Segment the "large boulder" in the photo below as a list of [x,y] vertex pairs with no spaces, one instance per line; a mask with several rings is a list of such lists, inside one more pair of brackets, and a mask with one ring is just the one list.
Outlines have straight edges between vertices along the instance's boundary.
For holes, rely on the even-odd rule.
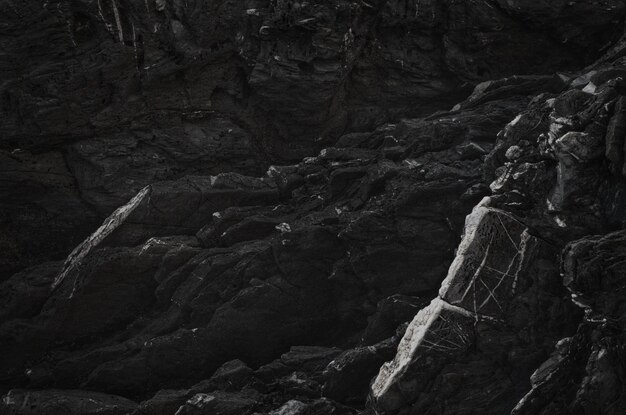
[[500,413],[513,408],[529,385],[527,379],[543,356],[548,354],[560,334],[574,329],[575,323],[569,315],[574,307],[566,300],[556,264],[557,251],[542,239],[532,235],[533,231],[506,212],[488,207],[489,199],[485,199],[467,218],[463,237],[454,260],[435,300],[427,307],[421,310],[409,325],[393,360],[383,365],[371,388],[371,403],[379,413],[404,413],[409,410],[430,413],[454,413],[464,407],[479,408],[484,413]]

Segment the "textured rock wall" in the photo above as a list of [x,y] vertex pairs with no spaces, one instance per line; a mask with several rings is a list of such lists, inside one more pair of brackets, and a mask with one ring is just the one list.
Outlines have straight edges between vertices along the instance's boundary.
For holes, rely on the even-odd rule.
[[463,98],[478,81],[510,75],[570,70],[590,61],[616,37],[623,12],[622,2],[547,2],[532,6],[517,2],[491,1],[340,1],[330,2],[282,0],[247,1],[109,0],[51,0],[47,2],[4,0],[0,3],[2,61],[0,65],[0,167],[3,177],[0,198],[5,215],[0,224],[1,265],[6,279],[15,271],[47,259],[60,260],[100,222],[142,187],[155,181],[176,179],[188,175],[233,171],[258,175],[272,162],[296,161],[332,144],[345,133],[370,131],[387,122],[424,115],[451,106]]
[[624,228],[626,208],[624,162],[626,42],[623,36],[623,2],[414,1],[302,2],[289,1],[209,2],[103,0],[88,2],[2,2],[2,29],[2,183],[0,243],[5,276],[0,283],[0,412],[23,414],[444,414],[622,414],[626,408],[624,388]]
[[[381,413],[461,413],[464,408],[480,408],[482,413],[538,414],[559,413],[619,414],[625,410],[623,350],[623,281],[619,248],[624,226],[624,176],[622,170],[622,124],[623,62],[612,52],[595,67],[569,83],[570,88],[559,94],[536,95],[529,107],[504,128],[494,149],[487,158],[497,176],[490,186],[493,195],[483,200],[467,218],[463,238],[437,299],[411,322],[393,361],[384,365],[372,386],[370,398],[373,406]],[[584,316],[572,309],[576,305],[584,310]],[[513,409],[509,402],[520,399]]]

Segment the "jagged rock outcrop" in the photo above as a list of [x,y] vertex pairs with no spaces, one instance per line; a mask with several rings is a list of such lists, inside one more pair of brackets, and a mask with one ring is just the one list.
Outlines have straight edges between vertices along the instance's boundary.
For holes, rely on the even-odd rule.
[[[622,61],[610,57],[571,82],[570,88],[559,94],[541,94],[501,132],[499,141],[487,158],[486,179],[496,178],[490,186],[493,196],[483,200],[466,220],[465,235],[437,298],[413,320],[399,346],[395,359],[383,366],[371,388],[371,402],[379,413],[462,413],[465,407],[485,413],[537,414],[558,413],[619,413],[624,411],[623,365],[619,359],[623,346],[621,316],[623,282],[621,276],[620,231],[605,236],[579,237],[623,228],[625,182],[621,172],[622,132]],[[574,303],[586,309],[584,317],[572,309]],[[556,345],[554,352],[543,364],[537,366]],[[573,300],[564,297],[566,286]],[[556,272],[562,263],[563,277]],[[531,367],[538,368],[526,379]],[[563,249],[563,260],[556,254]],[[568,334],[560,340],[558,333]]]
[[[464,214],[485,194],[479,163],[492,146],[497,132],[528,103],[526,97],[514,94],[468,110],[384,126],[372,133],[345,137],[340,147],[327,149],[297,165],[270,168],[267,177],[259,179],[233,174],[190,178],[150,185],[110,216],[101,227],[69,256],[64,266],[50,282],[50,297],[41,296],[31,313],[14,313],[2,326],[3,382],[45,387],[88,388],[135,398],[207,377],[224,362],[238,358],[253,366],[267,363],[294,344],[334,345],[351,349],[363,336],[362,350],[346,354],[343,363],[316,382],[319,389],[348,402],[364,401],[365,380],[375,375],[379,364],[393,354],[393,345],[374,345],[395,336],[395,326],[409,320],[416,309],[410,304],[424,304],[407,296],[430,297],[437,289],[453,256]],[[342,392],[341,379],[348,379],[356,373],[362,385]],[[442,140],[425,140],[430,130]],[[402,301],[409,305],[389,306],[391,301]],[[366,326],[380,301],[380,311]],[[360,148],[346,145],[357,138]],[[365,369],[352,362],[370,362]]]
[[575,334],[560,341],[550,359],[538,368],[531,379],[533,388],[516,407],[512,414],[531,414],[564,413],[619,414],[626,406],[624,375],[626,369],[623,358],[624,348],[624,323],[626,316],[624,309],[625,272],[624,267],[625,238],[623,230],[603,236],[591,236],[569,243],[564,252],[563,269],[565,284],[571,292],[574,302],[585,310],[585,317]]
[[464,238],[436,299],[419,313],[409,326],[393,362],[384,365],[372,387],[372,401],[380,412],[387,413],[409,407],[427,413],[456,413],[466,407],[488,413],[501,413],[509,409],[510,402],[520,398],[520,392],[528,382],[528,369],[539,363],[538,358],[547,354],[556,340],[575,329],[575,324],[568,321],[575,308],[565,298],[565,289],[560,282],[556,260],[557,251],[553,247],[531,234],[529,229],[505,212],[488,207],[488,198],[467,217]]
[[[624,227],[626,215],[624,84],[626,39],[621,38],[625,4],[618,2],[417,1],[341,2],[50,1],[43,5],[5,1],[5,29],[34,44],[32,51],[3,41],[10,59],[3,88],[3,182],[1,208],[9,211],[0,241],[9,273],[0,283],[0,367],[1,411],[12,413],[211,414],[541,414],[556,413],[621,414],[624,410]],[[43,262],[73,246],[65,261]],[[16,58],[40,53],[28,68]],[[46,53],[38,46],[43,35],[52,37]],[[32,230],[51,222],[36,242]]]
[[143,187],[157,181],[231,171],[258,176],[273,162],[295,162],[335,143],[343,134],[370,131],[385,123],[426,115],[462,100],[477,82],[507,76],[571,70],[590,62],[619,36],[625,7],[621,1],[542,2],[530,6],[521,2],[483,0],[469,4],[457,1],[393,0],[360,1],[230,0],[199,1],[157,0],[51,0],[47,2],[4,0],[0,3],[1,50],[0,81],[0,208],[5,213],[0,224],[0,278],[5,279],[17,271],[45,260],[60,260],[110,214]]

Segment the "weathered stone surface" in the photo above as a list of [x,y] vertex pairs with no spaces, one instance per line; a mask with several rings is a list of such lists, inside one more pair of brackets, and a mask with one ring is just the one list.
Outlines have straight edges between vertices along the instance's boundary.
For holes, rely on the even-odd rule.
[[398,351],[393,361],[384,364],[372,386],[372,396],[376,408],[384,412],[399,410],[421,393],[426,385],[426,380],[436,375],[442,368],[448,358],[462,355],[472,346],[473,340],[472,328],[475,321],[473,315],[466,310],[450,305],[437,297],[430,305],[419,312],[409,326],[398,347]]
[[[205,406],[214,409],[221,406],[222,410],[247,410],[259,403],[260,398],[254,390],[247,386],[258,384],[253,375],[253,371],[241,361],[235,360],[224,364],[212,375],[210,379],[199,382],[188,389],[181,389],[177,390],[169,389],[160,390],[151,398],[141,403],[139,408],[141,413],[153,415],[172,414],[180,410],[184,413],[204,410]],[[246,393],[236,394],[245,389]]]
[[260,367],[255,373],[261,378],[267,380],[289,374],[297,370],[312,371],[322,371],[330,361],[340,353],[339,349],[333,348],[302,346],[293,346],[289,352],[285,353],[278,359]]
[[353,409],[343,406],[337,404],[324,398],[320,398],[309,403],[304,403],[297,400],[290,400],[280,407],[269,412],[268,415],[313,415],[336,414],[344,414],[348,415],[356,413]]
[[378,305],[378,310],[372,316],[368,318],[368,325],[364,332],[361,341],[361,345],[373,345],[394,335],[398,326],[411,320],[420,309],[425,307],[429,302],[425,299],[400,295],[394,295],[380,301]]
[[[622,148],[624,76],[623,2],[420,2],[376,1],[302,2],[56,1],[36,5],[29,1],[0,4],[5,45],[1,72],[2,190],[0,209],[11,207],[0,227],[5,276],[0,287],[0,388],[81,405],[82,393],[101,392],[94,405],[106,408],[113,395],[125,396],[140,414],[213,413],[381,414],[542,413],[617,413],[623,406],[622,230],[626,222]],[[77,244],[65,262],[26,268],[45,259],[60,259]],[[602,59],[578,71],[606,50]],[[574,298],[563,287],[560,269]]]
[[61,390],[29,391],[16,389],[8,392],[4,397],[0,405],[1,412],[17,415],[33,415],[37,414],[56,415],[89,415],[93,414],[114,415],[130,415],[134,413],[137,407],[136,403],[122,397],[93,392],[74,390]]
[[0,206],[2,210],[0,217],[0,279],[4,280],[20,269],[51,260],[61,260],[94,229],[98,226],[101,219],[89,205],[80,199],[79,192],[74,178],[65,163],[64,156],[57,151],[52,151],[34,154],[26,150],[0,151]]
[[532,284],[539,284],[544,287],[554,286],[556,281],[554,262],[557,252],[552,246],[530,234],[529,229],[505,212],[478,205],[467,218],[463,238],[447,276],[443,282],[439,294],[441,298],[450,304],[469,310],[476,315],[486,316],[505,321],[519,305],[516,300],[519,293],[527,291]]
[[133,131],[129,133],[120,133],[101,139],[86,139],[68,146],[66,156],[68,167],[76,179],[81,198],[85,203],[96,208],[101,215],[107,215],[112,211],[125,203],[141,189],[148,184],[160,181],[177,179],[183,176],[203,175],[225,171],[235,171],[247,174],[261,174],[260,163],[252,149],[252,139],[249,134],[230,120],[218,115],[211,115],[201,121],[154,131]]
[[32,267],[17,273],[7,280],[0,283],[0,320],[4,321],[36,315],[41,309],[51,292],[55,277],[57,276],[62,268],[62,263],[58,262],[51,262]]
[[550,349],[561,333],[574,329],[574,323],[565,319],[574,308],[564,300],[564,291],[560,284],[556,264],[557,250],[532,234],[530,229],[506,212],[487,207],[490,201],[487,197],[467,216],[464,235],[446,278],[442,283],[438,298],[420,312],[409,326],[393,361],[384,364],[371,388],[372,406],[381,413],[400,413],[408,407],[413,411],[430,411],[442,404],[446,413],[452,413],[465,407],[478,408],[490,414],[512,408],[526,386],[525,376],[529,376],[528,369]]
[[579,412],[594,414],[619,414],[626,405],[623,377],[625,367],[621,357],[625,341],[623,331],[626,315],[624,304],[624,291],[626,287],[624,279],[624,231],[601,236],[593,236],[572,242],[565,248],[563,261],[565,285],[571,290],[574,302],[585,309],[585,316],[575,336],[563,340],[558,344],[552,359],[542,365],[543,374],[537,374],[532,390],[519,402],[513,414],[548,414],[557,411],[574,413]]
[[176,411],[176,415],[184,415],[205,414],[209,413],[217,415],[233,415],[248,414],[252,412],[257,404],[258,394],[250,393],[234,393],[215,392],[211,393],[198,393],[192,397]]
[[[359,339],[377,302],[393,294],[410,295],[436,291],[451,258],[462,223],[460,218],[478,198],[461,196],[480,179],[480,171],[472,171],[483,152],[465,153],[458,150],[474,137],[451,115],[441,115],[451,121],[436,128],[444,135],[453,137],[458,146],[444,151],[437,142],[421,143],[420,127],[433,129],[440,119],[423,119],[400,131],[412,161],[378,159],[370,141],[363,149],[329,148],[318,156],[286,169],[301,178],[287,194],[275,183],[279,177],[270,169],[271,177],[256,178],[234,174],[187,178],[149,185],[112,215],[69,256],[62,271],[55,278],[54,289],[39,315],[28,321],[10,321],[3,328],[3,347],[10,355],[26,340],[30,345],[8,364],[3,377],[46,387],[53,379],[58,384],[134,395],[176,386],[183,379],[202,380],[226,361],[239,358],[251,365],[267,364],[295,344],[331,344],[351,346]],[[480,126],[476,133],[488,141],[525,99],[514,96],[512,109],[498,103],[498,114]],[[401,313],[367,335],[373,339],[409,318]],[[345,171],[359,171],[359,180],[345,180],[341,191],[328,192]],[[48,348],[60,349],[51,362],[37,358]],[[476,120],[485,119],[479,109],[470,115]],[[300,363],[281,376],[303,369]],[[122,339],[118,347],[111,344],[113,339]],[[392,257],[394,266],[383,266]],[[259,336],[267,340],[259,344],[255,341]]]
[[[499,91],[483,88],[492,97],[552,90],[560,78],[551,77],[553,71],[574,69],[592,61],[619,36],[625,6],[620,2],[541,2],[530,6],[516,2],[477,1],[469,5],[454,0],[407,2],[395,0],[366,2],[341,0],[332,3],[258,0],[243,2],[230,0],[181,2],[120,0],[108,1],[56,0],[43,4],[35,0],[20,2],[6,0],[2,5],[0,25],[3,29],[0,98],[0,136],[2,188],[0,207],[11,214],[0,224],[1,263],[8,276],[16,271],[44,260],[60,260],[98,224],[139,190],[153,182],[234,170],[246,174],[258,174],[274,161],[297,161],[335,143],[343,134],[368,132],[387,122],[426,115],[456,104],[479,82],[515,75]],[[592,84],[617,74],[596,70]]]
[[624,140],[626,136],[626,111],[624,99],[621,96],[615,104],[614,112],[608,125],[605,140],[605,156],[610,162],[610,168],[613,173],[617,175],[623,174],[623,166],[625,153],[624,148]]
[[306,410],[306,405],[300,401],[294,400],[290,400],[280,407],[270,412],[271,415],[293,415],[304,414]]
[[391,338],[371,346],[359,347],[345,351],[338,356],[325,368],[323,373],[324,381],[322,392],[324,396],[338,402],[357,404],[364,401],[371,380],[378,371],[381,365],[393,357],[398,343],[398,338]]

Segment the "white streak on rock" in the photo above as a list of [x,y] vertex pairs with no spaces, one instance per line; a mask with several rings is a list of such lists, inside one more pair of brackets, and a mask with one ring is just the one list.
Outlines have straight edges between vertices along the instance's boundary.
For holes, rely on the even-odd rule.
[[457,253],[449,269],[447,276],[442,283],[438,294],[442,297],[444,297],[448,290],[452,285],[457,275],[460,271],[466,258],[466,255],[477,236],[477,230],[485,215],[486,215],[491,211],[487,208],[483,207],[482,202],[474,208],[471,214],[466,217],[465,228],[465,233],[462,240],[458,246]]
[[118,37],[120,42],[124,42],[124,37],[123,30],[120,17],[118,8],[117,7],[116,0],[111,0],[112,8],[118,30]]
[[57,277],[54,282],[52,288],[54,290],[63,282],[66,277],[89,253],[92,249],[98,245],[109,235],[123,223],[126,219],[141,203],[150,191],[150,186],[146,186],[126,204],[122,206],[112,213],[97,230],[71,252],[65,262],[64,270]]
[[442,312],[446,310],[463,315],[473,319],[472,313],[462,308],[451,305],[440,298],[436,298],[425,308],[420,310],[408,327],[398,347],[397,353],[393,361],[384,364],[381,368],[371,388],[373,397],[380,402],[390,399],[392,401],[385,402],[384,406],[390,408],[397,406],[401,402],[393,402],[395,393],[390,391],[400,383],[414,359],[418,349],[425,344],[425,338],[431,327],[441,316]]

